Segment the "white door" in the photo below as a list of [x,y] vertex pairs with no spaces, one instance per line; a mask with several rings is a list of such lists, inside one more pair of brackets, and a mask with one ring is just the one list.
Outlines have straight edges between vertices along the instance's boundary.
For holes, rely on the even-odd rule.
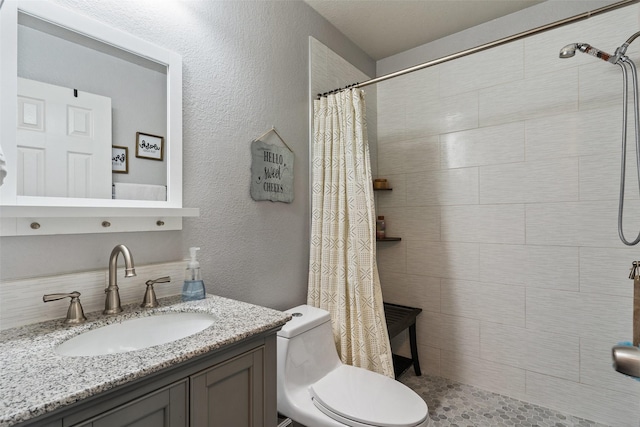
[[73,89],[53,85],[27,79],[19,78],[18,83],[17,153],[18,161],[18,195],[33,196],[91,198],[111,198],[112,173],[111,171],[112,137],[111,98],[78,91],[76,97]]

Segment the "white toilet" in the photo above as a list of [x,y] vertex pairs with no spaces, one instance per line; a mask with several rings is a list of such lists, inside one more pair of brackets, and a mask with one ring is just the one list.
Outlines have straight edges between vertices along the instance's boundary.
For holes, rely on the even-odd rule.
[[425,402],[412,390],[394,379],[360,368],[342,364],[336,351],[328,312],[308,305],[302,305],[286,311],[294,316],[277,334],[277,404],[278,412],[307,427],[425,427],[429,425],[428,408]]

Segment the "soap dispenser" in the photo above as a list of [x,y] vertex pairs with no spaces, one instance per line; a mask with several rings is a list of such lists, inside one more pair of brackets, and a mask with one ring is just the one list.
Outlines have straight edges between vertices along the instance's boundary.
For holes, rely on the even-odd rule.
[[205,298],[205,287],[201,275],[199,263],[196,258],[196,252],[201,249],[198,247],[191,247],[189,250],[191,259],[189,261],[187,265],[182,293],[182,301],[191,301],[203,299]]

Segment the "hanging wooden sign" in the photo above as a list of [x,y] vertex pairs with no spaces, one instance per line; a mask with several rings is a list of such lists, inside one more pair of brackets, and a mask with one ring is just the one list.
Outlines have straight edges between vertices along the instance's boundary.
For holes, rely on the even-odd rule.
[[250,193],[253,200],[258,201],[269,200],[275,202],[280,202],[291,203],[294,198],[294,184],[293,180],[294,154],[288,147],[283,147],[267,144],[258,140],[254,140],[251,145],[252,160]]

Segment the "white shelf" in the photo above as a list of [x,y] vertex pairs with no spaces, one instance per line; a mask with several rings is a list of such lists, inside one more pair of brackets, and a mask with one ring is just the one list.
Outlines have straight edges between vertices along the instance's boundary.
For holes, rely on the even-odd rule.
[[199,208],[169,208],[147,207],[102,207],[80,206],[69,207],[65,206],[40,206],[14,205],[12,206],[0,206],[0,217],[5,218],[95,218],[116,217],[120,218],[163,217],[195,217],[199,216]]
[[25,236],[48,235],[128,232],[181,230],[184,217],[199,217],[199,208],[141,207],[120,207],[64,206],[40,206],[10,205],[0,207],[0,236]]

